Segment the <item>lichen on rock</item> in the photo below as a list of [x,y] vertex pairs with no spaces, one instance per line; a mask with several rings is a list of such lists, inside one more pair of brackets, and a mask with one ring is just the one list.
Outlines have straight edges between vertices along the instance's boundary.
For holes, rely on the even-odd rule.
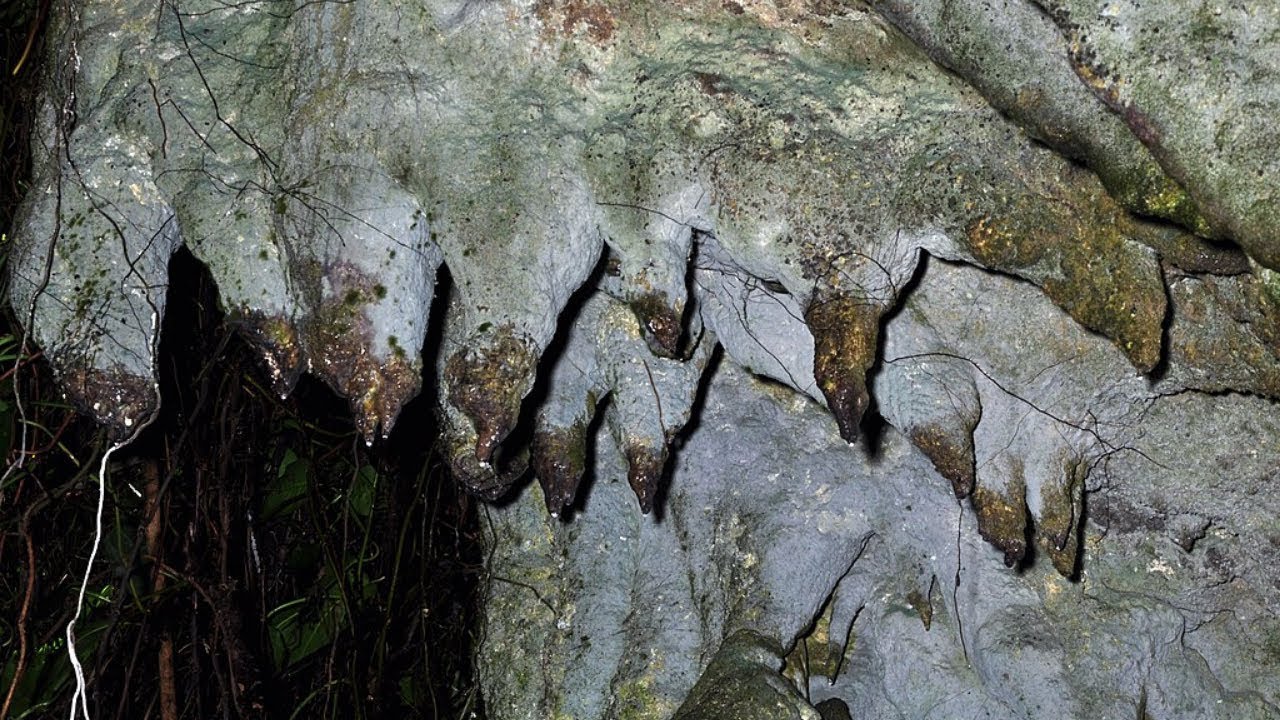
[[1153,3],[1124,3],[1103,7],[1081,0],[1035,0],[1056,23],[1069,43],[1071,60],[1078,75],[1128,125],[1170,176],[1179,182],[1214,229],[1243,246],[1257,261],[1273,269],[1280,267],[1280,248],[1273,233],[1277,218],[1275,144],[1275,89],[1280,78],[1280,67],[1268,50],[1280,25],[1274,6],[1253,1],[1218,7],[1207,4],[1189,5],[1169,0]]

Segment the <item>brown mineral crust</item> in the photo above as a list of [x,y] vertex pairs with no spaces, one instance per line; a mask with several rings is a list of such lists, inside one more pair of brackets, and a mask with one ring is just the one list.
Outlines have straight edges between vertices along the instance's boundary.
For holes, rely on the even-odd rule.
[[585,0],[538,0],[533,10],[538,19],[553,33],[557,32],[564,36],[570,36],[580,28],[584,29],[587,36],[594,44],[603,45],[612,39],[617,23],[609,7],[603,3],[589,2]]
[[630,301],[630,306],[638,321],[650,350],[656,355],[673,359],[679,356],[679,349],[682,332],[682,308],[675,305],[665,293],[654,292],[646,294]]
[[805,320],[815,341],[814,362],[814,376],[835,417],[842,437],[848,442],[856,441],[862,416],[869,403],[869,395],[866,385],[866,374],[876,359],[881,306],[856,297],[836,295],[832,297],[815,299],[806,310]]
[[549,514],[557,518],[561,511],[573,503],[580,482],[585,472],[586,438],[586,425],[578,422],[567,429],[551,429],[535,433],[532,448],[532,462],[534,471],[543,490],[544,500]]
[[656,448],[642,444],[632,444],[626,449],[625,454],[628,465],[628,481],[636,496],[642,513],[647,515],[652,511],[658,488],[663,475],[669,452],[666,447]]
[[444,377],[449,389],[450,402],[471,419],[477,434],[475,458],[483,464],[489,461],[498,445],[516,425],[523,399],[532,382],[538,358],[531,341],[517,336],[512,325],[507,324],[495,329],[477,345],[461,348],[446,361]]
[[977,515],[979,532],[984,539],[1003,552],[1005,565],[1011,568],[1022,560],[1026,552],[1026,529],[1027,511],[1025,503],[1025,488],[1020,480],[1011,487],[1012,497],[1006,497],[990,489],[979,486],[972,495],[972,502]]
[[916,428],[909,433],[909,437],[915,446],[923,452],[942,476],[950,481],[957,499],[964,498],[973,492],[975,481],[975,459],[972,432],[972,426],[963,428],[958,432],[951,431],[937,424],[933,424]]
[[305,367],[304,356],[296,329],[291,321],[281,316],[270,316],[260,312],[244,309],[233,312],[231,321],[238,327],[240,332],[262,353],[263,362],[272,382],[272,389],[279,395],[284,396],[290,393]]
[[352,289],[336,283],[339,292],[330,297],[304,325],[304,338],[308,351],[310,370],[327,383],[335,392],[349,400],[357,428],[367,442],[372,443],[380,432],[384,437],[388,435],[403,405],[417,394],[421,386],[421,377],[418,367],[404,355],[392,353],[383,359],[372,352],[372,327],[364,311],[366,304],[377,301],[372,287]]
[[1079,548],[1078,528],[1081,511],[1085,466],[1079,460],[1071,459],[1063,463],[1063,482],[1046,484],[1042,489],[1042,512],[1035,531],[1038,544],[1049,556],[1055,568],[1063,576],[1069,578],[1074,576]]
[[111,441],[120,441],[131,436],[138,427],[151,421],[159,408],[159,399],[153,378],[134,375],[117,368],[106,370],[83,366],[83,359],[73,363],[54,362],[55,370],[66,397],[81,411],[106,427]]
[[1150,372],[1160,361],[1167,303],[1163,277],[1152,252],[1127,238],[1139,230],[1113,200],[1075,175],[1069,174],[1053,185],[1054,192],[1061,192],[1060,202],[1048,203],[1030,193],[1005,204],[998,212],[976,218],[965,227],[964,239],[978,263],[999,271],[1031,274],[1049,298],[1081,324],[1112,339],[1140,372]]
[[[379,430],[384,438],[389,435],[405,403],[417,395],[421,387],[421,374],[419,368],[405,359],[394,355],[379,362],[373,355],[365,353],[365,361],[359,368],[353,384],[351,397],[357,426],[367,442],[371,442]],[[363,395],[356,394],[363,387]]]

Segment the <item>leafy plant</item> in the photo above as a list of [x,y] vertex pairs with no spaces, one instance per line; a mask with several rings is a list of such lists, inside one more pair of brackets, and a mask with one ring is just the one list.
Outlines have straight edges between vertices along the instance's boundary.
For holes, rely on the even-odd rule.
[[[174,287],[197,288],[196,298],[171,296],[161,352],[163,415],[140,439],[112,458],[108,477],[102,549],[90,574],[91,591],[76,627],[77,650],[88,680],[91,714],[99,718],[268,717],[478,717],[482,710],[471,672],[470,655],[482,559],[473,505],[456,490],[434,453],[408,441],[367,450],[349,420],[344,403],[316,383],[305,380],[288,402],[265,388],[256,358],[217,310],[212,284],[192,258],[176,258]],[[0,385],[0,442],[13,469],[0,487],[0,639],[0,698],[8,694],[7,718],[64,716],[74,684],[63,634],[72,611],[96,516],[96,465],[105,446],[103,435],[57,396],[46,366],[36,356],[23,356],[11,325],[0,328],[0,357],[12,371]],[[429,407],[408,408],[401,424],[417,433],[431,433]],[[13,428],[27,427],[27,444],[19,446]],[[26,417],[16,414],[15,377]]]

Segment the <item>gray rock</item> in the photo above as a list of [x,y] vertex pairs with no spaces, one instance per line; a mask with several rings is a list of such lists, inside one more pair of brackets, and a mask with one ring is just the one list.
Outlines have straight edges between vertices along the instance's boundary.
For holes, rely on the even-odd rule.
[[992,104],[1039,139],[1096,171],[1110,193],[1129,210],[1178,222],[1204,233],[1209,228],[1181,187],[1169,178],[1134,134],[1081,82],[1068,58],[1069,44],[1048,16],[1028,0],[873,0],[871,5],[922,46],[935,61],[968,79]]
[[727,637],[701,677],[690,691],[688,698],[674,716],[674,720],[819,720],[819,715],[777,671],[781,664],[780,648],[771,640],[747,630],[740,630]]
[[1184,186],[1210,224],[1248,250],[1253,257],[1273,270],[1280,268],[1280,243],[1276,242],[1277,198],[1276,129],[1273,120],[1280,105],[1280,67],[1273,51],[1280,28],[1275,6],[1270,2],[1190,3],[1174,1],[1097,3],[1080,0],[1035,0],[1057,23],[1070,43],[1072,62],[1081,78],[1117,113],[1152,152],[1168,174]]
[[[444,447],[456,478],[475,494],[512,501],[485,512],[492,559],[478,664],[492,718],[816,717],[810,703],[839,699],[854,717],[1271,717],[1280,715],[1276,474],[1280,464],[1280,285],[1273,221],[1275,12],[1259,3],[1225,6],[1056,0],[849,3],[695,0],[679,3],[551,0],[301,3],[291,9],[208,0],[163,5],[103,1],[58,5],[34,168],[10,257],[10,300],[74,401],[122,436],[156,412],[154,364],[171,254],[184,244],[210,267],[226,308],[260,350],[278,393],[310,371],[347,398],[368,441],[388,433],[426,371],[437,374]],[[437,367],[421,367],[428,313],[444,313]],[[532,448],[508,439],[523,422],[532,425]],[[453,280],[448,297],[434,301],[442,265]]]
[[[498,603],[487,623],[492,646],[481,653],[492,703],[507,717],[624,717],[624,708],[645,707],[644,717],[667,717],[686,697],[696,676],[687,659],[706,664],[733,628],[747,627],[790,648],[804,642],[809,659],[833,651],[835,670],[787,657],[812,702],[839,697],[857,717],[1128,717],[1142,701],[1152,716],[1271,717],[1280,694],[1269,670],[1276,661],[1270,639],[1280,628],[1275,609],[1274,541],[1273,502],[1256,493],[1280,467],[1280,447],[1259,440],[1276,432],[1268,400],[1194,392],[1164,397],[1150,389],[1113,346],[1081,330],[1046,300],[1029,301],[1025,285],[960,266],[931,264],[909,301],[909,311],[935,320],[954,312],[952,330],[939,335],[977,368],[985,423],[1000,442],[976,443],[979,488],[1010,445],[1022,444],[1031,549],[1050,556],[1014,573],[1003,568],[1006,554],[979,541],[982,517],[956,497],[933,463],[890,428],[872,453],[842,442],[820,405],[778,386],[762,384],[725,362],[712,378],[699,424],[679,452],[661,520],[642,517],[626,499],[625,464],[607,436],[599,437],[597,475],[582,511],[568,524],[544,524],[536,495],[491,516],[499,541],[491,599]],[[1081,448],[1088,471],[1071,526],[1084,555],[1075,582],[1059,574],[1052,501],[1060,444],[1036,445],[1030,438],[1071,438],[1072,424],[1092,416],[1093,444]],[[1004,365],[1012,355],[988,342],[1006,332],[1005,323],[1022,326],[1026,353],[1068,353],[1055,364]],[[513,614],[545,616],[560,631],[536,635],[503,620]],[[527,667],[545,668],[536,689],[510,695]],[[908,319],[904,312],[889,323],[889,337]],[[546,673],[567,667],[572,680]],[[1201,535],[1187,551],[1187,533]]]

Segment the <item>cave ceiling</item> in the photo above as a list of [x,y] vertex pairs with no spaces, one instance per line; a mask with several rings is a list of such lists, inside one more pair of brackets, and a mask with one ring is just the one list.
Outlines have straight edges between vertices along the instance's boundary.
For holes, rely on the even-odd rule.
[[[1051,0],[810,2],[413,1],[267,2],[99,0],[55,5],[31,189],[22,207],[9,262],[10,300],[70,397],[122,440],[147,423],[160,406],[155,367],[172,255],[184,246],[210,269],[226,313],[255,347],[279,395],[310,372],[346,400],[367,441],[388,435],[427,375],[437,379],[444,448],[458,482],[490,500],[505,496],[531,467],[550,516],[580,505],[596,430],[612,439],[639,514],[661,512],[666,478],[703,403],[709,373],[728,373],[766,401],[821,415],[848,452],[876,455],[881,418],[933,468],[913,482],[942,482],[952,498],[970,498],[980,534],[1011,567],[1038,551],[1065,577],[1079,576],[1084,498],[1108,463],[1137,462],[1146,424],[1168,398],[1242,396],[1269,409],[1280,391],[1280,243],[1277,237],[1277,10],[1265,3],[1093,3]],[[1171,522],[1192,546],[1208,525],[1186,518]],[[433,314],[444,326],[436,346],[424,347]]]

